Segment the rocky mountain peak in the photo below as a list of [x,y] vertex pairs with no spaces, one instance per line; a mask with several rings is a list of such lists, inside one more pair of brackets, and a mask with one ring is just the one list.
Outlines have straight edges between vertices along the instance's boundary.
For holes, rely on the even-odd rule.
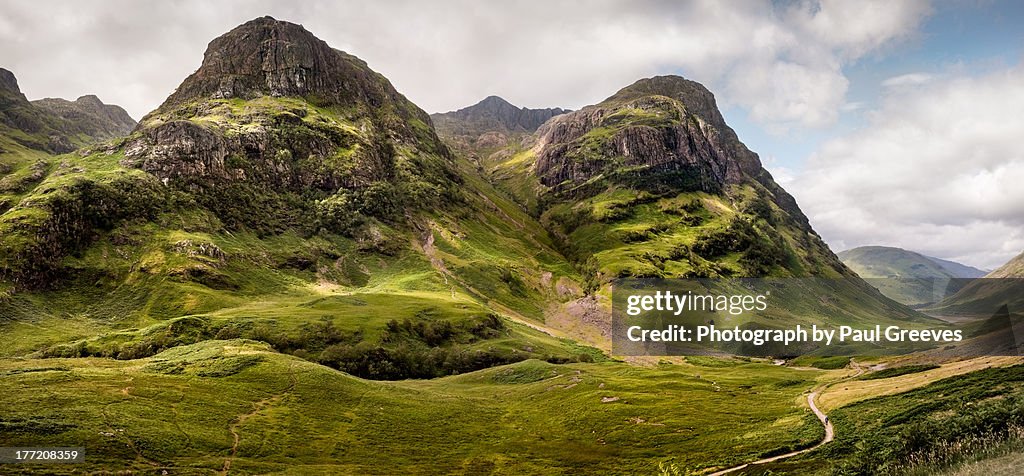
[[713,93],[700,83],[675,75],[665,75],[642,79],[620,90],[615,94],[601,103],[604,104],[614,104],[632,100],[646,96],[664,96],[681,102],[689,112],[698,116],[719,129],[726,129],[726,123],[719,110]]
[[553,118],[538,129],[534,149],[538,157],[534,171],[543,185],[551,188],[557,194],[567,194],[577,198],[599,190],[598,182],[635,187],[657,193],[669,191],[699,191],[721,193],[731,185],[754,184],[765,189],[768,197],[789,214],[792,219],[809,229],[809,224],[793,198],[780,187],[762,166],[756,153],[749,150],[726,123],[718,108],[713,94],[701,84],[678,76],[659,76],[636,81],[600,103]]
[[95,95],[83,95],[74,101],[79,104],[84,105],[95,107],[102,107],[106,105]]
[[559,108],[532,109],[515,106],[499,96],[491,95],[476,104],[455,111],[430,115],[440,135],[446,138],[459,149],[488,150],[507,145],[510,139],[518,134],[532,133],[551,118],[570,111]]
[[21,92],[16,78],[12,72],[4,68],[0,68],[0,91],[11,92],[21,94]]
[[480,106],[484,106],[490,108],[507,107],[516,107],[504,99],[498,96],[494,95],[490,95],[480,101],[477,105]]
[[164,109],[204,98],[237,98],[250,99],[261,96],[284,97],[303,97],[323,105],[342,105],[365,104],[375,107],[402,99],[388,81],[374,72],[360,59],[331,47],[300,25],[267,17],[262,17],[244,23],[209,43],[201,67],[185,80],[160,108]]
[[[713,94],[702,85],[678,76],[659,76],[638,81],[598,104],[559,117],[546,124],[538,131],[540,150],[537,172],[546,186],[566,185],[572,187],[597,175],[606,175],[622,165],[645,168],[650,184],[656,183],[654,176],[668,177],[672,187],[681,187],[713,192],[721,190],[725,185],[738,183],[761,174],[762,168],[757,156],[744,147],[718,111]],[[621,157],[621,163],[598,160],[602,157]]]

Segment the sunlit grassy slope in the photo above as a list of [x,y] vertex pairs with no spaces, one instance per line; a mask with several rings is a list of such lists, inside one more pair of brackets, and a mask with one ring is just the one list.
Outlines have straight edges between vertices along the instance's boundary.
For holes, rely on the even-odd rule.
[[[3,360],[0,369],[5,388],[0,402],[7,410],[1,418],[0,446],[39,444],[86,446],[87,465],[51,467],[47,470],[159,470],[207,472],[229,467],[241,473],[418,474],[495,472],[502,474],[651,473],[664,460],[695,468],[733,464],[782,448],[806,445],[820,438],[821,428],[797,402],[818,373],[756,363],[724,362],[713,367],[671,364],[646,369],[614,363],[556,365],[534,360],[447,378],[424,381],[380,382],[363,380],[273,351],[263,343],[232,339],[178,347],[149,358],[127,361],[94,358]],[[29,465],[9,468],[29,471]]]

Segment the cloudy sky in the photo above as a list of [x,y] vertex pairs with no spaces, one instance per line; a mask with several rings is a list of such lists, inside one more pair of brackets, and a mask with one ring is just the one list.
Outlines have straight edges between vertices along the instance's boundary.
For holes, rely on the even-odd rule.
[[816,229],[836,251],[867,244],[899,246],[985,268],[995,268],[1024,248],[1024,177],[1024,26],[1024,2],[996,1],[677,1],[543,0],[494,2],[476,1],[31,1],[0,0],[0,65],[14,72],[29,99],[97,94],[106,102],[122,105],[137,119],[154,108],[200,63],[207,42],[240,23],[263,14],[299,23],[332,45],[361,57],[429,113],[456,109],[495,93],[522,107],[578,107],[597,102],[641,77],[673,72],[701,82],[714,91],[728,121],[800,203]]

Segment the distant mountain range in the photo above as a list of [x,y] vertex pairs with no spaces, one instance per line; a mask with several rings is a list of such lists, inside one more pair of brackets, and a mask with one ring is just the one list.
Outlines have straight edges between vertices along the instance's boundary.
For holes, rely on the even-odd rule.
[[0,128],[1,136],[23,147],[50,153],[64,153],[89,144],[126,135],[135,127],[136,123],[122,107],[105,104],[93,95],[83,96],[74,101],[54,98],[29,101],[21,91],[13,73],[0,67]]
[[530,109],[516,106],[497,96],[489,96],[478,103],[452,112],[431,114],[437,133],[456,148],[486,155],[504,147],[528,134],[531,134],[550,118],[570,111],[559,108]]
[[864,246],[840,252],[836,255],[852,270],[878,288],[885,295],[904,304],[915,306],[936,302],[956,292],[958,287],[949,288],[948,285],[952,279],[954,284],[958,284],[958,280],[978,278],[985,276],[985,271],[955,262],[927,256],[919,253],[895,247],[875,246]]

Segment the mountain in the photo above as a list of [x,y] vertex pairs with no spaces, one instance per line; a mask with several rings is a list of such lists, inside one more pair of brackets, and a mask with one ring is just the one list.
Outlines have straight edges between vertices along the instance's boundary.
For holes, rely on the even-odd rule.
[[914,252],[898,248],[878,246],[864,246],[838,253],[838,257],[851,269],[880,289],[883,294],[901,303],[914,306],[936,302],[956,292],[970,279],[978,278],[986,275],[984,271],[954,262],[930,257]]
[[1009,329],[1019,330],[1019,322],[1024,313],[1024,254],[1015,257],[999,268],[979,279],[967,283],[955,293],[924,310],[930,314],[953,317],[959,319],[986,320],[983,329],[996,329],[1005,331]]
[[841,263],[811,227],[793,198],[774,181],[755,154],[745,147],[720,114],[713,94],[700,84],[674,75],[639,80],[600,103],[551,118],[522,144],[512,145],[491,155],[490,179],[538,218],[552,236],[560,251],[584,274],[587,290],[603,290],[560,307],[548,320],[572,329],[575,337],[592,342],[600,340],[580,322],[590,322],[606,337],[610,325],[603,296],[613,280],[621,278],[664,278],[811,277],[820,279],[803,281],[777,300],[794,304],[812,294],[833,296],[827,304],[822,301],[798,312],[780,309],[770,320],[777,322],[884,322],[891,319],[917,321],[927,319],[882,296]]
[[469,132],[489,132],[494,131],[517,132],[533,132],[550,118],[570,111],[559,108],[533,109],[517,107],[497,96],[491,95],[474,105],[446,113],[439,113],[431,115],[439,132],[443,135],[465,134]]
[[533,109],[516,107],[498,96],[490,96],[474,105],[450,112],[432,114],[431,117],[440,136],[458,149],[484,157],[519,140],[524,136],[532,133],[550,118],[570,111],[559,108]]
[[540,225],[476,174],[439,139],[428,116],[358,58],[332,48],[299,25],[264,17],[241,25],[210,43],[202,63],[158,109],[146,115],[128,137],[75,154],[42,160],[38,178],[10,201],[10,209],[0,217],[0,313],[16,321],[54,327],[71,314],[84,323],[78,331],[25,338],[14,352],[35,351],[51,356],[144,357],[183,343],[234,336],[269,341],[276,349],[364,377],[383,379],[434,377],[532,358],[563,362],[591,357],[578,347],[541,332],[545,308],[579,294],[578,273],[561,257]]
[[[774,182],[755,154],[747,149],[725,123],[710,92],[699,84],[677,76],[664,76],[637,81],[599,104],[553,118],[538,130],[533,145],[496,167],[494,175],[557,232],[578,248],[574,254],[600,256],[605,244],[656,246],[688,255],[684,258],[661,256],[674,263],[669,273],[660,259],[633,257],[622,261],[612,272],[626,277],[670,274],[702,276],[783,274],[849,276],[849,272],[815,234],[793,198]],[[596,248],[582,245],[592,240],[572,238],[576,230],[606,236]],[[730,255],[743,259],[719,269],[712,261]]]
[[[20,392],[1,393],[0,446],[23,447],[51,437],[89,447],[88,472],[154,472],[164,468],[226,473],[315,472],[346,474],[440,473],[592,473],[711,472],[817,443],[822,427],[799,405],[824,374],[747,358],[612,359],[610,298],[620,278],[768,277],[797,284],[772,289],[770,311],[754,324],[777,328],[799,324],[938,325],[884,296],[847,269],[818,237],[797,205],[723,121],[710,90],[675,76],[643,79],[595,105],[550,117],[534,131],[493,121],[483,133],[509,133],[514,139],[488,153],[447,143],[427,115],[360,59],[329,46],[300,25],[265,17],[244,23],[210,42],[200,67],[127,135],[59,156],[18,145],[18,167],[4,177],[0,229],[0,379]],[[17,102],[16,112],[55,118],[35,105]],[[741,324],[730,315],[715,315],[715,324]],[[727,284],[747,294],[747,280]]]
[[49,153],[64,153],[89,144],[126,135],[134,128],[135,122],[121,107],[103,104],[95,95],[84,96],[73,102],[60,99],[45,99],[29,102],[21,91],[13,73],[0,67],[0,135],[24,147]]
[[1002,266],[985,276],[987,278],[1024,278],[1024,252],[1012,259]]
[[128,134],[136,124],[124,110],[117,106],[103,104],[96,96],[84,96],[73,102],[60,99],[47,99],[29,102],[21,91],[16,78],[10,71],[0,68],[0,213],[4,213],[13,207],[53,169],[51,155],[67,152]]
[[1024,254],[1015,257],[999,268],[979,279],[967,283],[955,293],[925,310],[930,314],[985,322],[981,329],[1011,330],[1019,333],[1021,319],[1024,314]]
[[96,95],[85,95],[73,101],[57,98],[47,98],[30,102],[38,108],[50,114],[63,120],[68,124],[63,129],[66,134],[81,134],[91,138],[95,141],[110,139],[128,135],[137,124],[121,106],[104,104]]

